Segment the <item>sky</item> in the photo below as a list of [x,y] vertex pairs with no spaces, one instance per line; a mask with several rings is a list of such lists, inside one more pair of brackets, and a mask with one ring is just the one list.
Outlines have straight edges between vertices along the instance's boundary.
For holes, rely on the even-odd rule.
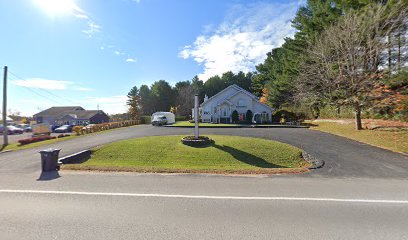
[[12,0],[0,0],[0,28],[2,32],[0,39],[0,67],[8,66],[8,112],[29,116],[52,106],[73,106],[78,105],[90,110],[99,108],[110,114],[126,112],[126,95],[132,86],[150,85],[156,81],[163,79],[173,85],[177,82],[191,79],[196,75],[205,82],[209,77],[228,71],[254,71],[257,64],[262,63],[266,57],[266,53],[283,44],[284,38],[293,36],[295,32],[290,22],[297,10],[305,2],[301,0],[286,1],[282,0],[259,1],[249,0]]

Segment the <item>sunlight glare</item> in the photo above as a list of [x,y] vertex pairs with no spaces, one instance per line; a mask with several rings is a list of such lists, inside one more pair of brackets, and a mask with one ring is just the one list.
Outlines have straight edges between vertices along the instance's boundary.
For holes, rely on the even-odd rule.
[[52,16],[57,16],[70,14],[77,10],[77,6],[74,1],[75,0],[34,0],[34,3],[38,6],[44,11],[48,14]]

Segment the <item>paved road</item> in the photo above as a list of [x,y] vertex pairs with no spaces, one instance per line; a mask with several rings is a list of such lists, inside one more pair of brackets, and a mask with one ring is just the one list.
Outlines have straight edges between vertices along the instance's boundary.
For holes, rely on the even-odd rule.
[[405,224],[408,217],[408,180],[358,179],[332,179],[272,177],[235,177],[196,175],[115,174],[94,174],[64,172],[61,177],[52,181],[32,181],[28,175],[21,175],[18,183],[3,175],[0,176],[2,189],[22,189],[26,191],[8,192],[0,192],[0,239],[325,239],[408,239],[408,229]]
[[[249,176],[226,176],[173,174],[93,173],[62,171],[58,173],[41,174],[38,151],[44,147],[28,150],[0,154],[0,239],[254,239],[408,239],[408,229],[405,224],[408,217],[408,157],[325,133],[304,129],[201,129],[202,134],[220,134],[258,137],[277,140],[299,147],[327,163],[322,169],[299,175]],[[64,155],[122,139],[152,135],[171,135],[192,133],[192,129],[156,128],[149,126],[137,126],[83,137],[53,144],[50,146],[61,148]]]
[[[325,167],[307,174],[314,177],[328,177],[347,178],[351,177],[360,178],[395,178],[404,179],[408,178],[408,157],[397,153],[364,144],[344,138],[321,132],[307,129],[288,128],[255,129],[243,128],[236,129],[201,129],[201,134],[217,134],[258,137],[275,140],[290,144],[300,148],[317,158],[325,161]],[[147,136],[164,135],[191,134],[193,129],[183,128],[173,128],[155,127],[145,125],[128,128],[118,129],[113,131],[86,136],[53,144],[49,146],[62,149],[61,154],[66,155],[94,147],[123,139]],[[38,151],[46,147],[37,148],[0,154],[0,172],[36,172],[39,168],[39,156]]]

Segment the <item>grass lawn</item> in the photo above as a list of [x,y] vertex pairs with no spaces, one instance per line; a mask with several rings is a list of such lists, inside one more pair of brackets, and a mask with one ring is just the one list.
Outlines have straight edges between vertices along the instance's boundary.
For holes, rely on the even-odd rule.
[[24,145],[20,145],[19,143],[14,143],[10,144],[1,150],[2,151],[14,151],[32,148],[44,145],[46,145],[61,141],[63,141],[77,137],[79,137],[74,134],[71,135],[71,136],[60,138],[53,139],[37,142]]
[[215,140],[215,144],[204,148],[197,148],[184,145],[180,141],[183,136],[162,136],[139,138],[117,142],[95,149],[91,159],[81,164],[64,165],[63,169],[120,171],[151,172],[172,172],[195,173],[241,173],[245,174],[254,173],[295,173],[307,171],[309,164],[301,156],[301,150],[290,145],[263,139],[215,135],[210,137]]
[[[204,127],[225,127],[238,126],[242,126],[242,124],[221,124],[203,123],[199,123],[199,126]],[[193,127],[196,125],[193,123],[188,122],[190,121],[180,121],[168,126],[179,127]]]
[[357,131],[354,124],[344,124],[329,122],[313,122],[316,126],[310,127],[313,129],[334,134],[372,145],[387,149],[398,152],[408,153],[408,131],[404,130],[395,131],[377,130],[363,130]]
[[108,132],[125,128],[141,126],[142,125],[133,125],[135,126],[130,126],[126,127],[118,128],[111,129],[97,132],[95,132],[83,135],[79,135],[79,136],[74,133],[71,133],[71,135],[67,137],[62,138],[58,138],[49,140],[32,143],[31,144],[21,145],[18,143],[14,143],[10,144],[4,148],[2,148],[0,152],[9,151],[14,151],[26,149],[33,148],[40,146],[51,144],[57,142],[68,140],[74,138],[83,136],[87,136],[95,134],[100,134]]

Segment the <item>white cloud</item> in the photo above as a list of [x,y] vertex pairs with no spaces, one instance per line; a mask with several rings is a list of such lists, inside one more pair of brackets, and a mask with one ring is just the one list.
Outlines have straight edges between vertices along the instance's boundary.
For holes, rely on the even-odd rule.
[[118,50],[115,50],[114,53],[116,55],[124,55],[124,53]]
[[80,91],[85,91],[85,92],[89,91],[93,91],[95,89],[83,87],[76,87],[75,90]]
[[39,89],[54,90],[64,90],[68,88],[69,86],[73,84],[72,82],[68,81],[57,80],[53,80],[37,78],[30,78],[32,79],[19,80],[15,80],[11,81],[11,84],[24,87],[31,88]]
[[126,58],[126,62],[132,63],[136,62],[136,59],[132,58],[128,58],[127,60]]
[[119,96],[103,97],[86,97],[85,103],[89,106],[94,106],[99,105],[99,108],[109,114],[123,113],[127,111],[126,101],[128,96],[124,95],[117,95]]
[[87,24],[88,28],[87,29],[82,31],[84,33],[90,38],[92,38],[94,34],[101,32],[102,27],[99,25],[98,25],[92,21],[88,21]]
[[[210,77],[221,74],[227,71],[231,71],[236,72],[241,71],[246,72],[255,70],[255,66],[264,61],[267,52],[282,45],[285,37],[293,36],[295,31],[291,26],[291,21],[302,1],[295,3],[282,4],[270,3],[260,3],[245,5],[235,5],[222,23],[211,33],[206,33],[197,37],[193,44],[185,46],[179,53],[179,57],[186,59],[191,58],[204,68],[204,71],[199,75],[200,79],[206,80]],[[209,32],[209,26],[205,26],[205,32]]]

